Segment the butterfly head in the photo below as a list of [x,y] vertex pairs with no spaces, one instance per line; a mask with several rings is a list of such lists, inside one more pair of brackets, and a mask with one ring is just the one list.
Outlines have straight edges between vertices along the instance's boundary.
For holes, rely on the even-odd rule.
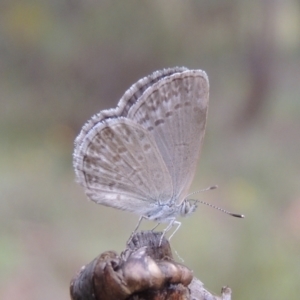
[[192,214],[196,209],[198,207],[197,202],[198,201],[185,199],[181,204],[180,207],[180,215],[183,216],[188,216]]

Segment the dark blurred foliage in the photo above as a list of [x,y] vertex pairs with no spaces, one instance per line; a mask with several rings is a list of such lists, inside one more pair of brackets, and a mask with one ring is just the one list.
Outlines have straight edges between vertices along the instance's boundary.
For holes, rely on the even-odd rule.
[[237,220],[202,206],[191,218],[183,220],[183,225],[172,241],[173,246],[210,290],[218,292],[221,286],[228,284],[232,288],[235,299],[297,299],[300,292],[300,158],[300,2],[295,0],[228,1],[138,0],[117,1],[105,0],[49,0],[31,1],[3,0],[0,4],[0,131],[1,138],[0,157],[0,299],[68,299],[68,283],[75,272],[99,253],[111,249],[121,251],[138,218],[133,215],[98,206],[86,201],[82,189],[74,183],[72,164],[73,141],[85,121],[102,109],[114,107],[126,89],[138,79],[164,67],[183,66],[203,69],[209,74],[211,90],[208,124],[199,170],[192,187],[193,191],[218,183],[220,190],[195,195],[199,198],[246,215],[246,220]]

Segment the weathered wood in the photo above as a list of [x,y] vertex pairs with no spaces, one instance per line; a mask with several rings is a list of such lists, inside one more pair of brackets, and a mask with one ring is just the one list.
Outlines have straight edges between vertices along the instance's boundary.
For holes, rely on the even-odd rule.
[[218,297],[205,290],[201,281],[193,277],[193,271],[180,263],[176,262],[173,258],[169,242],[164,237],[160,246],[162,232],[145,231],[136,233],[127,245],[126,249],[119,255],[113,251],[104,252],[80,270],[71,281],[70,292],[72,300],[142,300],[162,300],[166,299],[171,300],[218,300],[231,300],[231,289],[225,286],[222,290],[222,296]]

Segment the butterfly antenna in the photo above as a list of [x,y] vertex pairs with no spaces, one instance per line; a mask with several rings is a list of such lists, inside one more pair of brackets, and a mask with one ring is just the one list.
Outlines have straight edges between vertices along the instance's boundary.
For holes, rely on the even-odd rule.
[[197,193],[206,191],[211,190],[217,189],[219,187],[217,185],[213,185],[213,186],[208,187],[204,189],[193,192],[187,195],[187,197],[189,197]]
[[218,210],[231,216],[239,218],[243,218],[246,217],[242,214],[239,214],[233,213],[221,208],[206,202],[199,200],[195,200],[193,201],[198,202],[202,204],[206,205],[210,207]]

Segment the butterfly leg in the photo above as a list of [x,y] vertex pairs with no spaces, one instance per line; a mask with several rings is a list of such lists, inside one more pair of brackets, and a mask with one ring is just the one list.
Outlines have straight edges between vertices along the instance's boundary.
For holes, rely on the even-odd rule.
[[160,225],[159,221],[153,228],[153,229],[150,230],[153,231]]
[[169,241],[177,231],[181,225],[181,222],[175,220],[177,219],[174,218],[172,219],[171,220],[168,225],[164,230],[162,236],[161,236],[159,245],[161,245],[164,235],[165,237],[166,232],[170,230],[171,229],[173,225],[177,225],[177,227],[174,231],[169,238]]
[[177,225],[176,229],[174,231],[169,238],[169,240],[173,237],[176,232],[177,232],[181,225],[181,222],[177,221],[174,220],[172,224],[172,226],[175,225]]
[[133,232],[132,232],[130,237],[127,242],[127,245],[130,243],[134,235],[137,231],[143,219],[147,219],[147,217],[143,216],[142,215],[139,219],[139,220],[136,227],[135,228]]

